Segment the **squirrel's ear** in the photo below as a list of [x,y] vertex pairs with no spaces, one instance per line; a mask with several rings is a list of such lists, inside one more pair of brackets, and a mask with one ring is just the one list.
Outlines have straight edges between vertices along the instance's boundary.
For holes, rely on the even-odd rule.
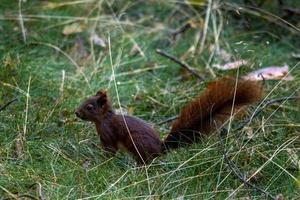
[[99,90],[96,94],[97,100],[97,104],[102,107],[107,101],[107,92],[103,90]]
[[99,90],[96,94],[96,96],[101,96],[106,95],[107,91],[106,93],[106,90]]

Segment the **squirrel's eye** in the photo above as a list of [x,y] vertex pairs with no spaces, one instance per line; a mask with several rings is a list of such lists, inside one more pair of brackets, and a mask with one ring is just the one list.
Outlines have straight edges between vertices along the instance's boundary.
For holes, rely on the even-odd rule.
[[90,111],[93,110],[94,106],[90,104],[89,103],[86,107],[86,109]]

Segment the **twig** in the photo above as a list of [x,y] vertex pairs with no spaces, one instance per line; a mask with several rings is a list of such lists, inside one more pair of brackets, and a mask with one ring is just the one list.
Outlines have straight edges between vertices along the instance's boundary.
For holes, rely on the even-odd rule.
[[172,35],[173,39],[176,39],[177,35],[182,34],[187,31],[187,30],[191,28],[191,24],[188,22],[186,23],[177,29],[173,32],[172,31]]
[[292,97],[288,96],[290,97],[283,97],[274,99],[270,99],[266,101],[262,107],[262,108],[259,109],[248,118],[243,122],[235,129],[236,131],[241,129],[247,125],[251,122],[253,118],[257,117],[267,106],[280,102],[289,100],[293,100],[300,99],[300,96],[296,97]]
[[171,117],[166,119],[158,123],[158,125],[161,125],[172,121],[178,118],[178,116],[173,116]]
[[204,78],[194,71],[188,64],[184,63],[174,56],[167,53],[159,49],[156,49],[156,53],[158,53],[158,54],[167,58],[170,60],[174,61],[176,63],[185,69],[200,80],[203,81],[204,81]]
[[248,182],[244,177],[245,177],[243,174],[235,164],[235,163],[231,161],[228,157],[227,151],[225,149],[225,145],[224,145],[222,136],[223,136],[227,134],[227,129],[222,129],[219,134],[219,137],[222,150],[224,157],[224,159],[230,169],[234,174],[237,178],[238,177],[241,182],[243,182],[244,185],[251,187],[256,190],[262,193],[268,197],[273,200],[276,200],[276,198],[268,192]]
[[0,111],[4,110],[4,109],[10,105],[12,103],[18,100],[17,98],[14,99],[8,102],[4,105],[1,107],[0,106]]

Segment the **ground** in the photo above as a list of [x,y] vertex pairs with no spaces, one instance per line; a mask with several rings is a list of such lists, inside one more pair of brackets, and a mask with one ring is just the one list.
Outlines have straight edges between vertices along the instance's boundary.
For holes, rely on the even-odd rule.
[[[94,0],[78,1],[15,1],[3,0],[0,6],[0,106],[15,98],[19,99],[0,112],[0,199],[14,198],[61,199],[206,199],[235,199],[242,198],[265,199],[263,195],[250,187],[245,187],[225,162],[220,142],[216,134],[205,137],[199,143],[173,151],[157,159],[151,165],[140,169],[131,157],[121,152],[112,158],[105,157],[100,147],[100,142],[93,124],[77,120],[73,112],[86,97],[93,95],[100,89],[108,90],[115,108],[122,109],[151,123],[158,131],[162,139],[168,132],[171,123],[159,123],[178,114],[181,107],[202,91],[208,82],[223,76],[241,76],[258,68],[288,64],[294,80],[290,81],[266,80],[265,84],[265,99],[299,95],[300,73],[298,60],[291,55],[299,52],[299,16],[285,17],[276,2],[268,2],[259,9],[236,9],[236,3],[243,8],[243,1],[235,1],[219,4],[215,0],[210,13],[207,5],[190,5],[173,1],[98,1]],[[287,199],[296,199],[300,194],[299,177],[300,117],[299,100],[282,102],[268,107],[242,131],[233,131],[240,121],[232,121],[225,145],[230,158],[252,183],[275,196],[281,194]],[[224,62],[220,55],[213,54],[211,49],[216,46],[228,53],[232,60],[247,59],[250,63],[239,70],[222,71],[211,66]],[[183,70],[178,65],[155,53],[157,47],[185,61],[204,77],[203,82]],[[170,33],[191,19],[195,21],[192,28],[173,39]],[[251,115],[260,105],[256,104],[250,107],[246,117]],[[199,31],[206,40],[196,45]],[[286,1],[289,6],[300,6],[296,1]],[[202,52],[194,52],[192,47],[203,48]],[[210,16],[207,26],[204,19]]]

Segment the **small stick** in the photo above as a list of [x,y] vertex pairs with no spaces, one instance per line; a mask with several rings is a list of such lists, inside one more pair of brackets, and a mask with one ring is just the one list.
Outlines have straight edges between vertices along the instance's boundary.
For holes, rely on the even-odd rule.
[[230,169],[234,174],[237,178],[238,177],[241,182],[243,182],[243,184],[249,187],[251,187],[256,190],[264,194],[268,197],[273,200],[276,200],[276,198],[268,192],[250,183],[245,179],[243,174],[235,164],[235,163],[231,161],[228,157],[227,151],[225,149],[225,145],[224,145],[222,136],[223,136],[228,133],[226,129],[222,129],[219,134],[219,136],[220,142],[224,157],[224,159]]
[[187,31],[187,30],[191,28],[191,24],[189,22],[187,23],[186,23],[177,29],[173,32],[172,31],[172,35],[173,39],[176,39],[176,36],[180,34],[182,34]]
[[161,125],[172,121],[178,118],[178,116],[173,116],[171,117],[166,119],[158,123],[158,125]]
[[185,69],[200,80],[203,81],[204,81],[204,78],[194,71],[188,64],[184,63],[174,56],[167,53],[159,49],[156,49],[156,53],[158,53],[158,54],[167,58],[172,61],[173,61]]
[[0,107],[0,111],[4,110],[4,109],[14,102],[18,100],[17,98],[14,99],[8,102],[4,105]]
[[238,126],[235,130],[236,131],[241,129],[247,125],[251,122],[253,118],[257,117],[266,107],[275,103],[276,103],[289,100],[293,100],[300,99],[300,95],[299,97],[292,97],[288,96],[290,97],[283,97],[274,99],[270,99],[266,101],[264,105],[253,114]]

